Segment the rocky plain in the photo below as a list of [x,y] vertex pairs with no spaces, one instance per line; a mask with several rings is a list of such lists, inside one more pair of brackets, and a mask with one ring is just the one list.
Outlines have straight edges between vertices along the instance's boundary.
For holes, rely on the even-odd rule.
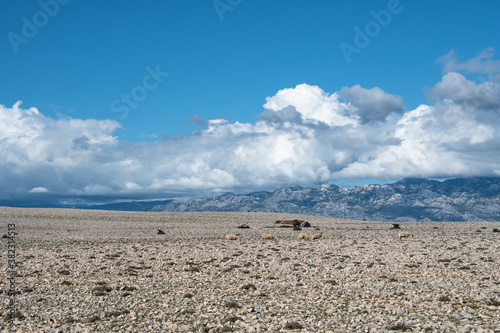
[[[245,212],[231,213],[170,213],[101,211],[62,209],[27,209],[0,207],[0,218],[3,236],[0,254],[1,332],[343,332],[500,332],[500,231],[500,222],[400,222],[400,229],[393,229],[392,223],[363,221],[274,213]],[[299,231],[288,228],[269,228],[275,221],[284,220],[307,220],[313,226]],[[14,281],[9,280],[8,243],[15,243],[16,276]],[[299,239],[300,232],[310,235],[321,232],[323,237],[314,241]],[[8,224],[15,226],[15,237],[7,238]],[[412,233],[414,237],[398,239],[399,231]],[[262,240],[262,234],[272,234],[277,240]],[[241,240],[226,240],[226,235],[237,235]],[[236,228],[245,223],[250,229]],[[12,296],[12,282],[16,290]]]

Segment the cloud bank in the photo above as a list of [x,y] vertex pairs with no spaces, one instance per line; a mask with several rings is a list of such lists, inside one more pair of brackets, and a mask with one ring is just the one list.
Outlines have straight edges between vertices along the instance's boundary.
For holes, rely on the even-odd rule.
[[408,177],[500,176],[500,83],[494,79],[497,64],[489,57],[487,67],[493,79],[479,83],[469,80],[462,73],[477,68],[476,60],[460,64],[453,54],[448,56],[446,66],[458,70],[447,72],[427,93],[430,104],[423,104],[413,110],[405,110],[402,97],[390,94],[377,87],[369,89],[357,85],[343,88],[330,94],[318,87],[304,84],[278,91],[274,96],[267,97],[263,112],[257,116],[254,123],[230,122],[222,118],[206,121],[192,116],[191,123],[206,124],[206,128],[186,135],[151,143],[122,143],[113,134],[121,125],[112,120],[55,119],[45,116],[35,108],[23,109],[20,101],[11,107],[0,105],[0,199],[16,200],[34,198],[67,198],[93,200],[133,198],[137,199],[197,196],[229,191],[244,192],[273,189],[282,186],[319,184],[340,179],[393,179]]

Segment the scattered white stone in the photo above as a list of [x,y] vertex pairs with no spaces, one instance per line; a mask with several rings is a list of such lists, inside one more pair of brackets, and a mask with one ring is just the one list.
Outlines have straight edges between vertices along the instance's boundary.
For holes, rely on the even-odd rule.
[[[113,332],[220,332],[226,326],[241,332],[273,332],[284,330],[287,323],[296,322],[304,327],[302,332],[386,332],[407,327],[413,331],[495,332],[500,330],[500,247],[496,233],[474,232],[484,226],[500,228],[500,223],[439,223],[439,231],[434,230],[435,223],[401,223],[402,230],[415,234],[414,238],[399,240],[391,224],[269,213],[150,213],[0,208],[0,219],[16,224],[20,275],[15,281],[22,293],[16,296],[19,311],[27,318],[14,321],[14,332],[92,332],[96,331]],[[298,233],[290,229],[264,229],[279,219],[305,219],[320,227],[323,237],[317,242],[299,240]],[[272,233],[278,241],[266,242],[261,239],[263,233]],[[238,234],[241,242],[226,242],[226,234]],[[0,320],[0,332],[9,332],[8,324]],[[7,290],[6,279],[0,279],[0,289]],[[250,225],[250,229],[236,229],[243,223]],[[303,228],[302,232],[313,234],[313,228]],[[165,230],[165,235],[157,235],[157,229]],[[240,307],[225,306],[232,301]],[[241,288],[250,284],[257,288]],[[102,291],[98,296],[95,287]]]

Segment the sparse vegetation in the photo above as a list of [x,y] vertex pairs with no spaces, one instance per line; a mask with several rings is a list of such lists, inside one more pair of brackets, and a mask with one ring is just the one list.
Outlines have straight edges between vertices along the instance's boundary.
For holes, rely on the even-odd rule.
[[388,330],[392,330],[403,331],[412,330],[411,326],[401,323],[396,323],[398,324],[388,326],[387,328]]
[[240,317],[236,316],[229,316],[231,317],[227,317],[223,320],[226,322],[234,323],[239,320],[242,321],[244,320]]
[[[499,223],[401,223],[401,230],[389,230],[391,223],[350,221],[312,217],[310,231],[301,224],[302,231],[292,233],[294,217],[301,221],[302,216],[267,213],[252,214],[238,213],[142,214],[101,212],[97,222],[88,217],[71,219],[19,220],[27,226],[19,233],[28,240],[37,237],[20,255],[24,267],[18,271],[19,310],[28,317],[17,324],[25,332],[33,316],[28,309],[35,308],[41,317],[54,320],[53,325],[72,332],[79,325],[94,331],[106,326],[111,333],[125,330],[148,332],[152,320],[158,323],[156,331],[175,332],[192,332],[253,331],[292,332],[335,331],[358,332],[369,327],[374,331],[395,332],[458,331],[466,327],[476,330],[488,324],[500,308],[500,299],[495,292],[500,284],[494,272],[500,260],[497,235],[491,235],[493,227],[500,228]],[[132,221],[138,217],[143,221],[138,235],[136,225],[120,223],[116,228],[98,228],[110,221]],[[311,236],[321,231],[314,231],[314,225],[324,226],[325,237],[313,242],[299,238],[301,233]],[[249,223],[253,229],[241,231],[241,242],[225,241],[226,234],[238,236],[236,228],[243,223]],[[274,220],[287,218],[290,226],[286,229],[266,229]],[[400,232],[416,232],[416,237],[400,244],[396,236]],[[268,231],[280,241],[263,241],[260,236]],[[167,236],[155,236],[159,226],[165,227]],[[414,311],[407,308],[409,299],[419,309]],[[7,284],[0,289],[0,295],[7,296]],[[49,230],[59,230],[63,232],[46,234],[45,222]],[[68,240],[66,229],[77,229]],[[70,272],[69,277],[59,274],[63,269]],[[73,298],[62,303],[61,295]],[[63,309],[64,304],[72,306],[71,311]],[[88,320],[95,315],[95,323]],[[78,241],[88,236],[89,241]],[[484,234],[475,234],[477,228]]]
[[126,310],[118,310],[107,312],[105,312],[105,317],[116,317],[130,313],[130,311],[125,309]]
[[237,303],[233,301],[229,301],[225,303],[225,307],[230,308],[241,308],[241,306]]
[[101,318],[99,316],[95,315],[90,317],[86,320],[90,323],[91,323],[101,320]]
[[101,286],[94,287],[92,290],[93,295],[96,296],[103,296],[107,294],[105,293],[110,293],[112,290],[112,288],[105,285],[99,285]]
[[257,289],[255,285],[253,284],[249,284],[251,283],[244,285],[241,287],[241,289],[248,290],[252,289],[255,290]]
[[486,305],[491,306],[496,306],[496,307],[500,306],[500,301],[498,301],[492,298],[490,298],[486,303]]
[[299,329],[303,329],[303,326],[299,323],[295,321],[291,322],[289,322],[285,324],[284,329],[291,330]]
[[440,296],[439,296],[437,300],[441,302],[449,302],[450,300],[450,298],[448,296],[442,295]]
[[13,316],[11,313],[6,313],[8,314],[4,317],[4,321],[6,322],[12,320],[12,319],[23,320],[26,318],[21,312],[17,311],[16,311]]

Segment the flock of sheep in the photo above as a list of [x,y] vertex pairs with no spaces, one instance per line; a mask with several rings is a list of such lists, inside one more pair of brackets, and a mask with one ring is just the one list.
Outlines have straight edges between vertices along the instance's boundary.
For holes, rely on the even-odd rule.
[[411,233],[400,232],[398,235],[399,239],[401,240],[403,238],[413,237],[415,236]]
[[[269,234],[263,234],[262,237],[263,240],[271,240],[276,241],[276,239],[273,235]],[[238,240],[239,242],[240,238],[238,236],[234,235],[227,235],[226,238],[226,240]],[[311,240],[313,240],[320,239],[322,236],[322,232],[320,233],[314,234],[311,236]],[[309,239],[308,235],[304,233],[302,233],[299,235],[299,239],[305,239],[305,240]]]
[[[399,232],[398,236],[400,240],[403,238],[413,237],[415,236],[411,233]],[[262,237],[263,240],[271,240],[276,241],[276,239],[273,235],[269,234],[263,234]],[[225,240],[238,240],[239,242],[240,238],[238,236],[234,235],[227,235]],[[322,236],[322,231],[321,233],[317,233],[312,235],[310,239],[313,240],[320,239]],[[309,236],[308,235],[304,233],[300,233],[299,235],[299,239],[309,240]]]

